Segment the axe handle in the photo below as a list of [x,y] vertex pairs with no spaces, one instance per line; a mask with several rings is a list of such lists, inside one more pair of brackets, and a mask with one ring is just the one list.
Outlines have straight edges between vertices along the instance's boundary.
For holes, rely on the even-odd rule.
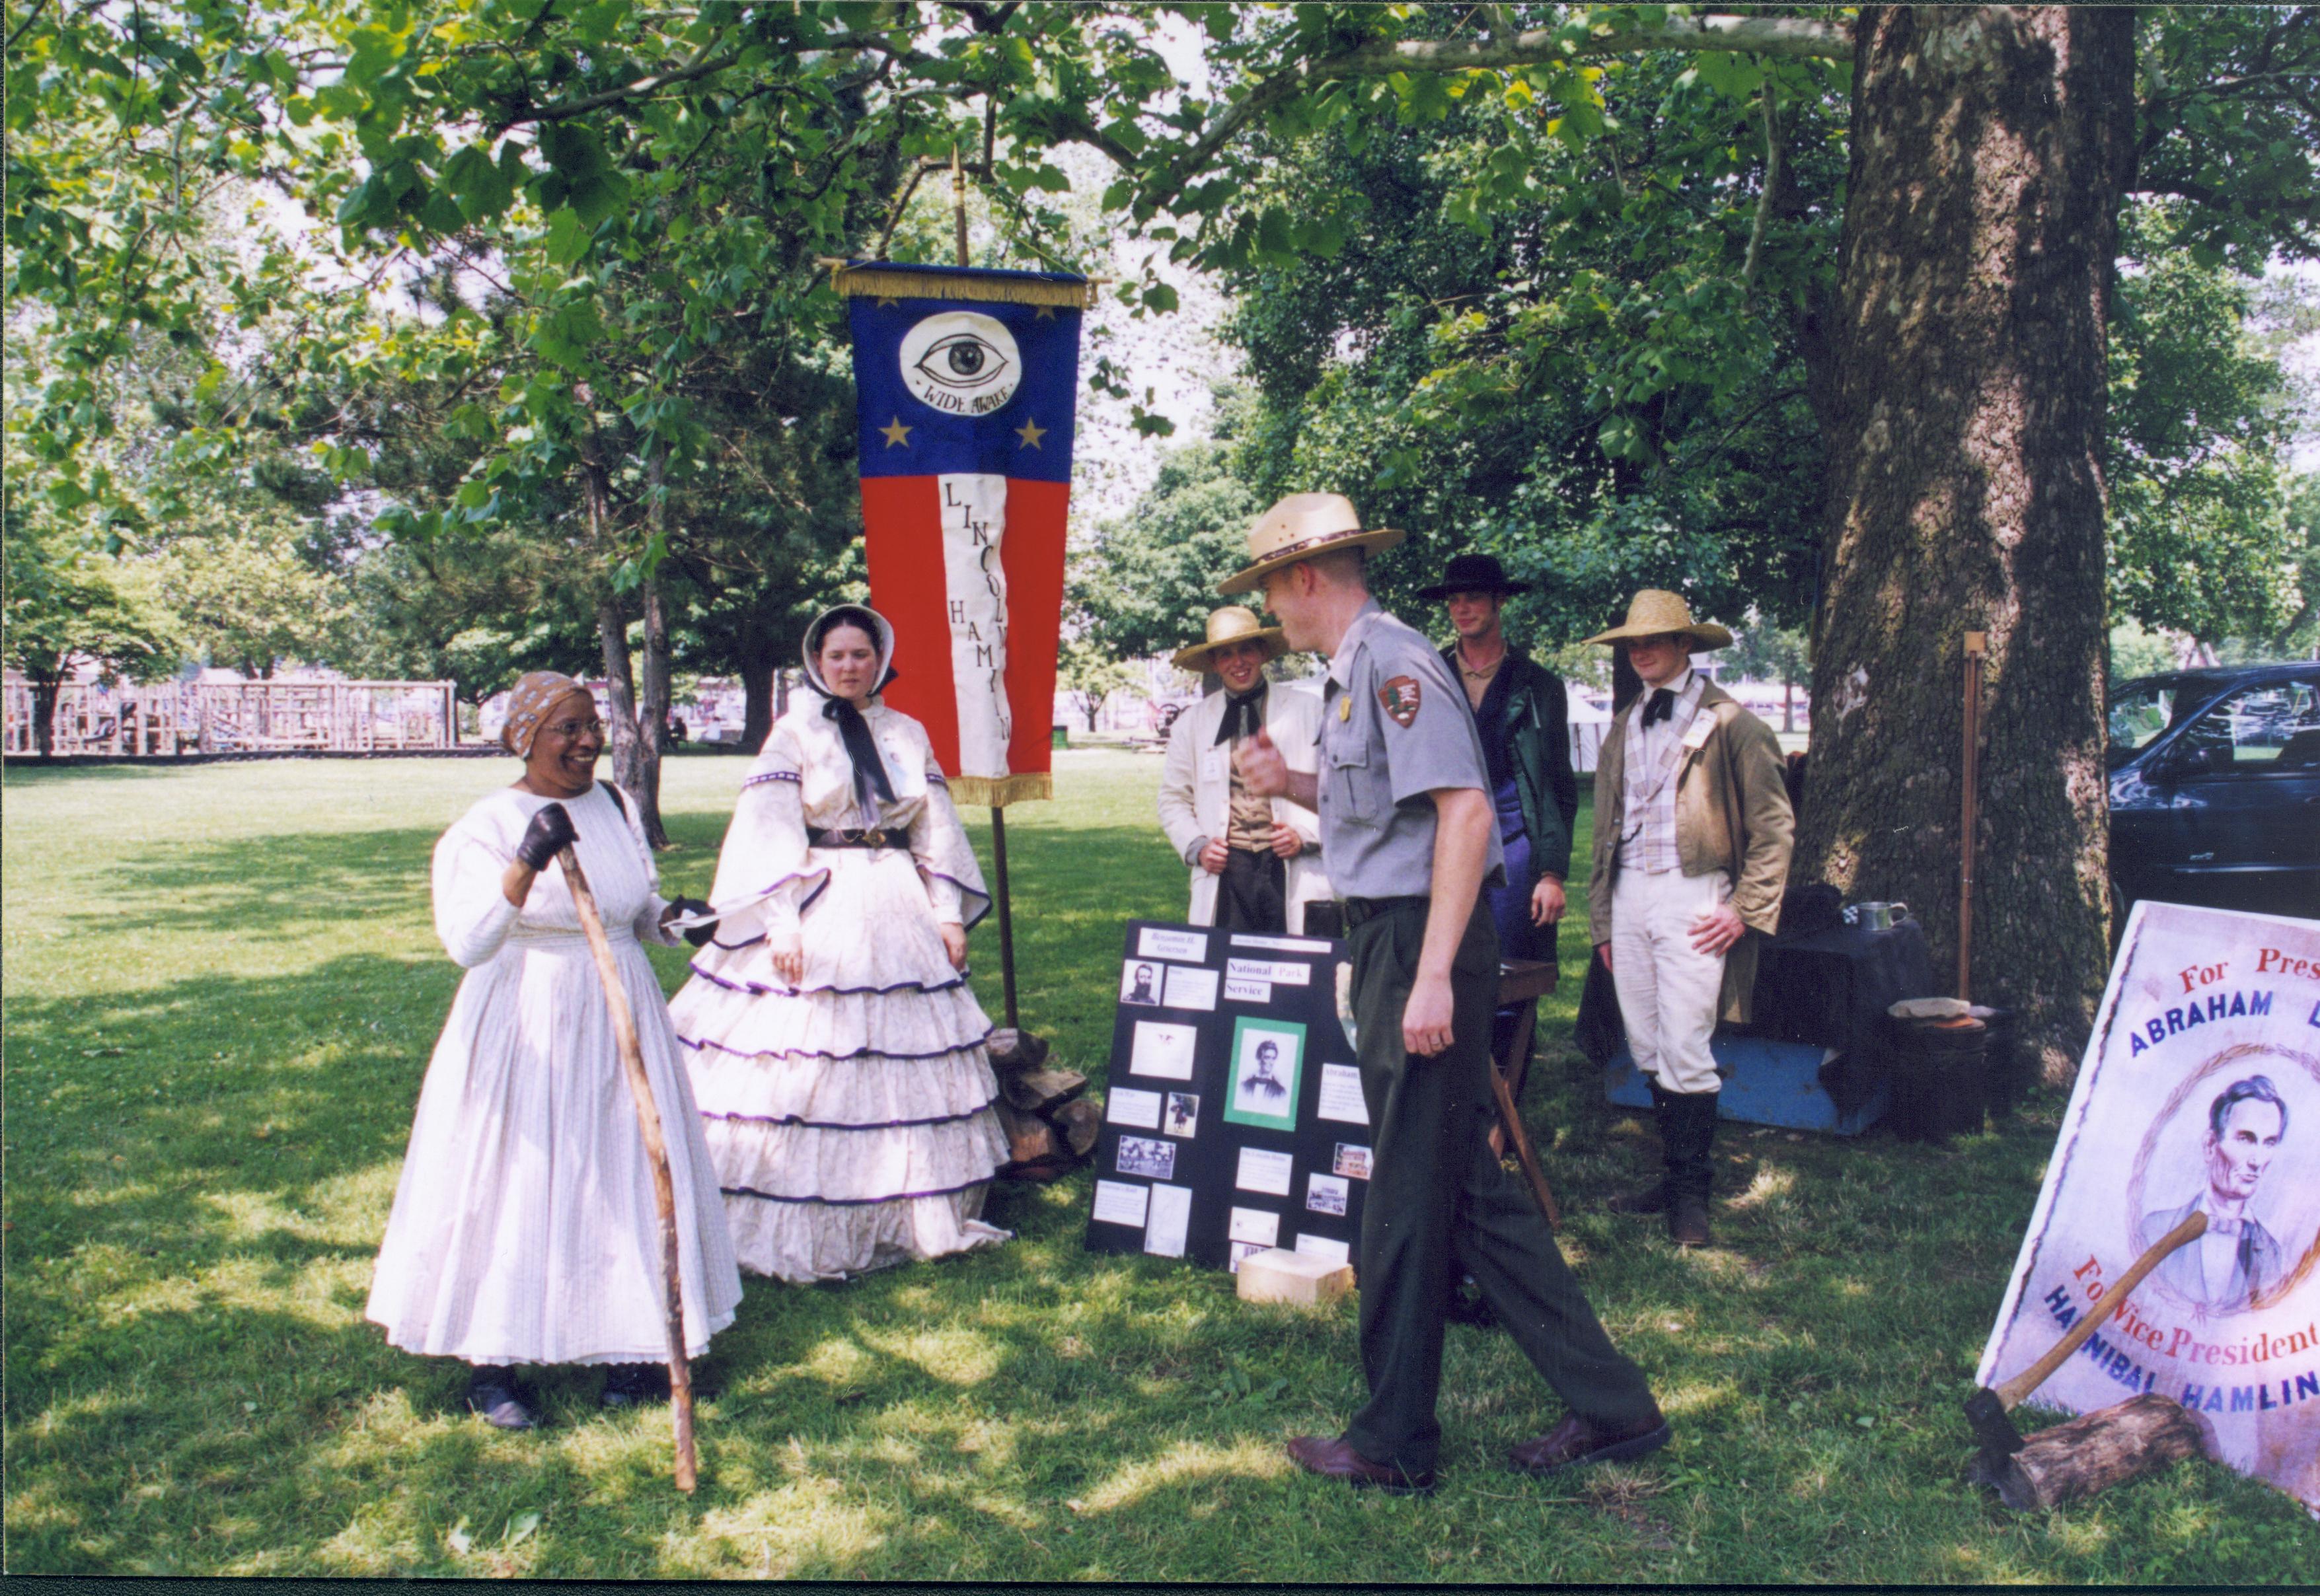
[[2107,1301],[2092,1306],[2043,1357],[2011,1380],[1996,1387],[1994,1393],[2008,1411],[2018,1405],[2072,1355],[2129,1297],[2134,1290],[2167,1257],[2205,1233],[2208,1222],[2206,1213],[2197,1210],[2141,1255],[2107,1293]]

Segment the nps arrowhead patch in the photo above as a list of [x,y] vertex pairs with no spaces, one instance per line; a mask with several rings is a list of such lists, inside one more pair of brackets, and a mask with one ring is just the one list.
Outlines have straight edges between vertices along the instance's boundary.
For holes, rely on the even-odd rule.
[[1412,725],[1418,712],[1422,698],[1421,683],[1409,675],[1400,675],[1388,680],[1377,689],[1378,699],[1385,713],[1400,726],[1406,728]]

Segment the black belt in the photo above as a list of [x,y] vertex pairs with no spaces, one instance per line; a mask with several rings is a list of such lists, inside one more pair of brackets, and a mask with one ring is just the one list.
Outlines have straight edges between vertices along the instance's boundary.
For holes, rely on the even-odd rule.
[[844,828],[825,829],[809,826],[806,831],[810,845],[820,848],[901,849],[908,846],[907,833],[901,829],[874,828],[862,829]]
[[1370,898],[1349,897],[1343,899],[1345,923],[1349,929],[1380,915],[1405,908],[1427,909],[1430,905],[1430,897],[1425,894]]

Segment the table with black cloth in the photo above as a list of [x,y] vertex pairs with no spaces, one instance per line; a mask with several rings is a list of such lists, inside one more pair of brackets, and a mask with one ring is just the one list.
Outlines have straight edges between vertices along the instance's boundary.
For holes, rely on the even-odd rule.
[[[1868,1099],[1886,1079],[1886,1010],[1898,1000],[1938,994],[1923,927],[1906,918],[1884,931],[1844,923],[1802,934],[1778,933],[1762,947],[1749,1023],[1718,1025],[1717,1033],[1806,1044],[1836,1051],[1820,1069],[1820,1083],[1843,1116]],[[1608,1064],[1626,1041],[1609,973],[1597,958],[1590,961],[1576,1032],[1580,1047],[1598,1066]]]

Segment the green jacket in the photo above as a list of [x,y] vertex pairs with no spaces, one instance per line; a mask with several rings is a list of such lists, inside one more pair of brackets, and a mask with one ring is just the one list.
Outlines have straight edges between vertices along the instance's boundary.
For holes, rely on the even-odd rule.
[[[1482,713],[1494,713],[1513,770],[1535,870],[1567,880],[1578,797],[1576,776],[1571,763],[1567,696],[1563,680],[1509,643],[1504,665],[1482,705]],[[1455,679],[1460,672],[1455,643],[1441,651]],[[1492,729],[1480,727],[1487,745]]]

